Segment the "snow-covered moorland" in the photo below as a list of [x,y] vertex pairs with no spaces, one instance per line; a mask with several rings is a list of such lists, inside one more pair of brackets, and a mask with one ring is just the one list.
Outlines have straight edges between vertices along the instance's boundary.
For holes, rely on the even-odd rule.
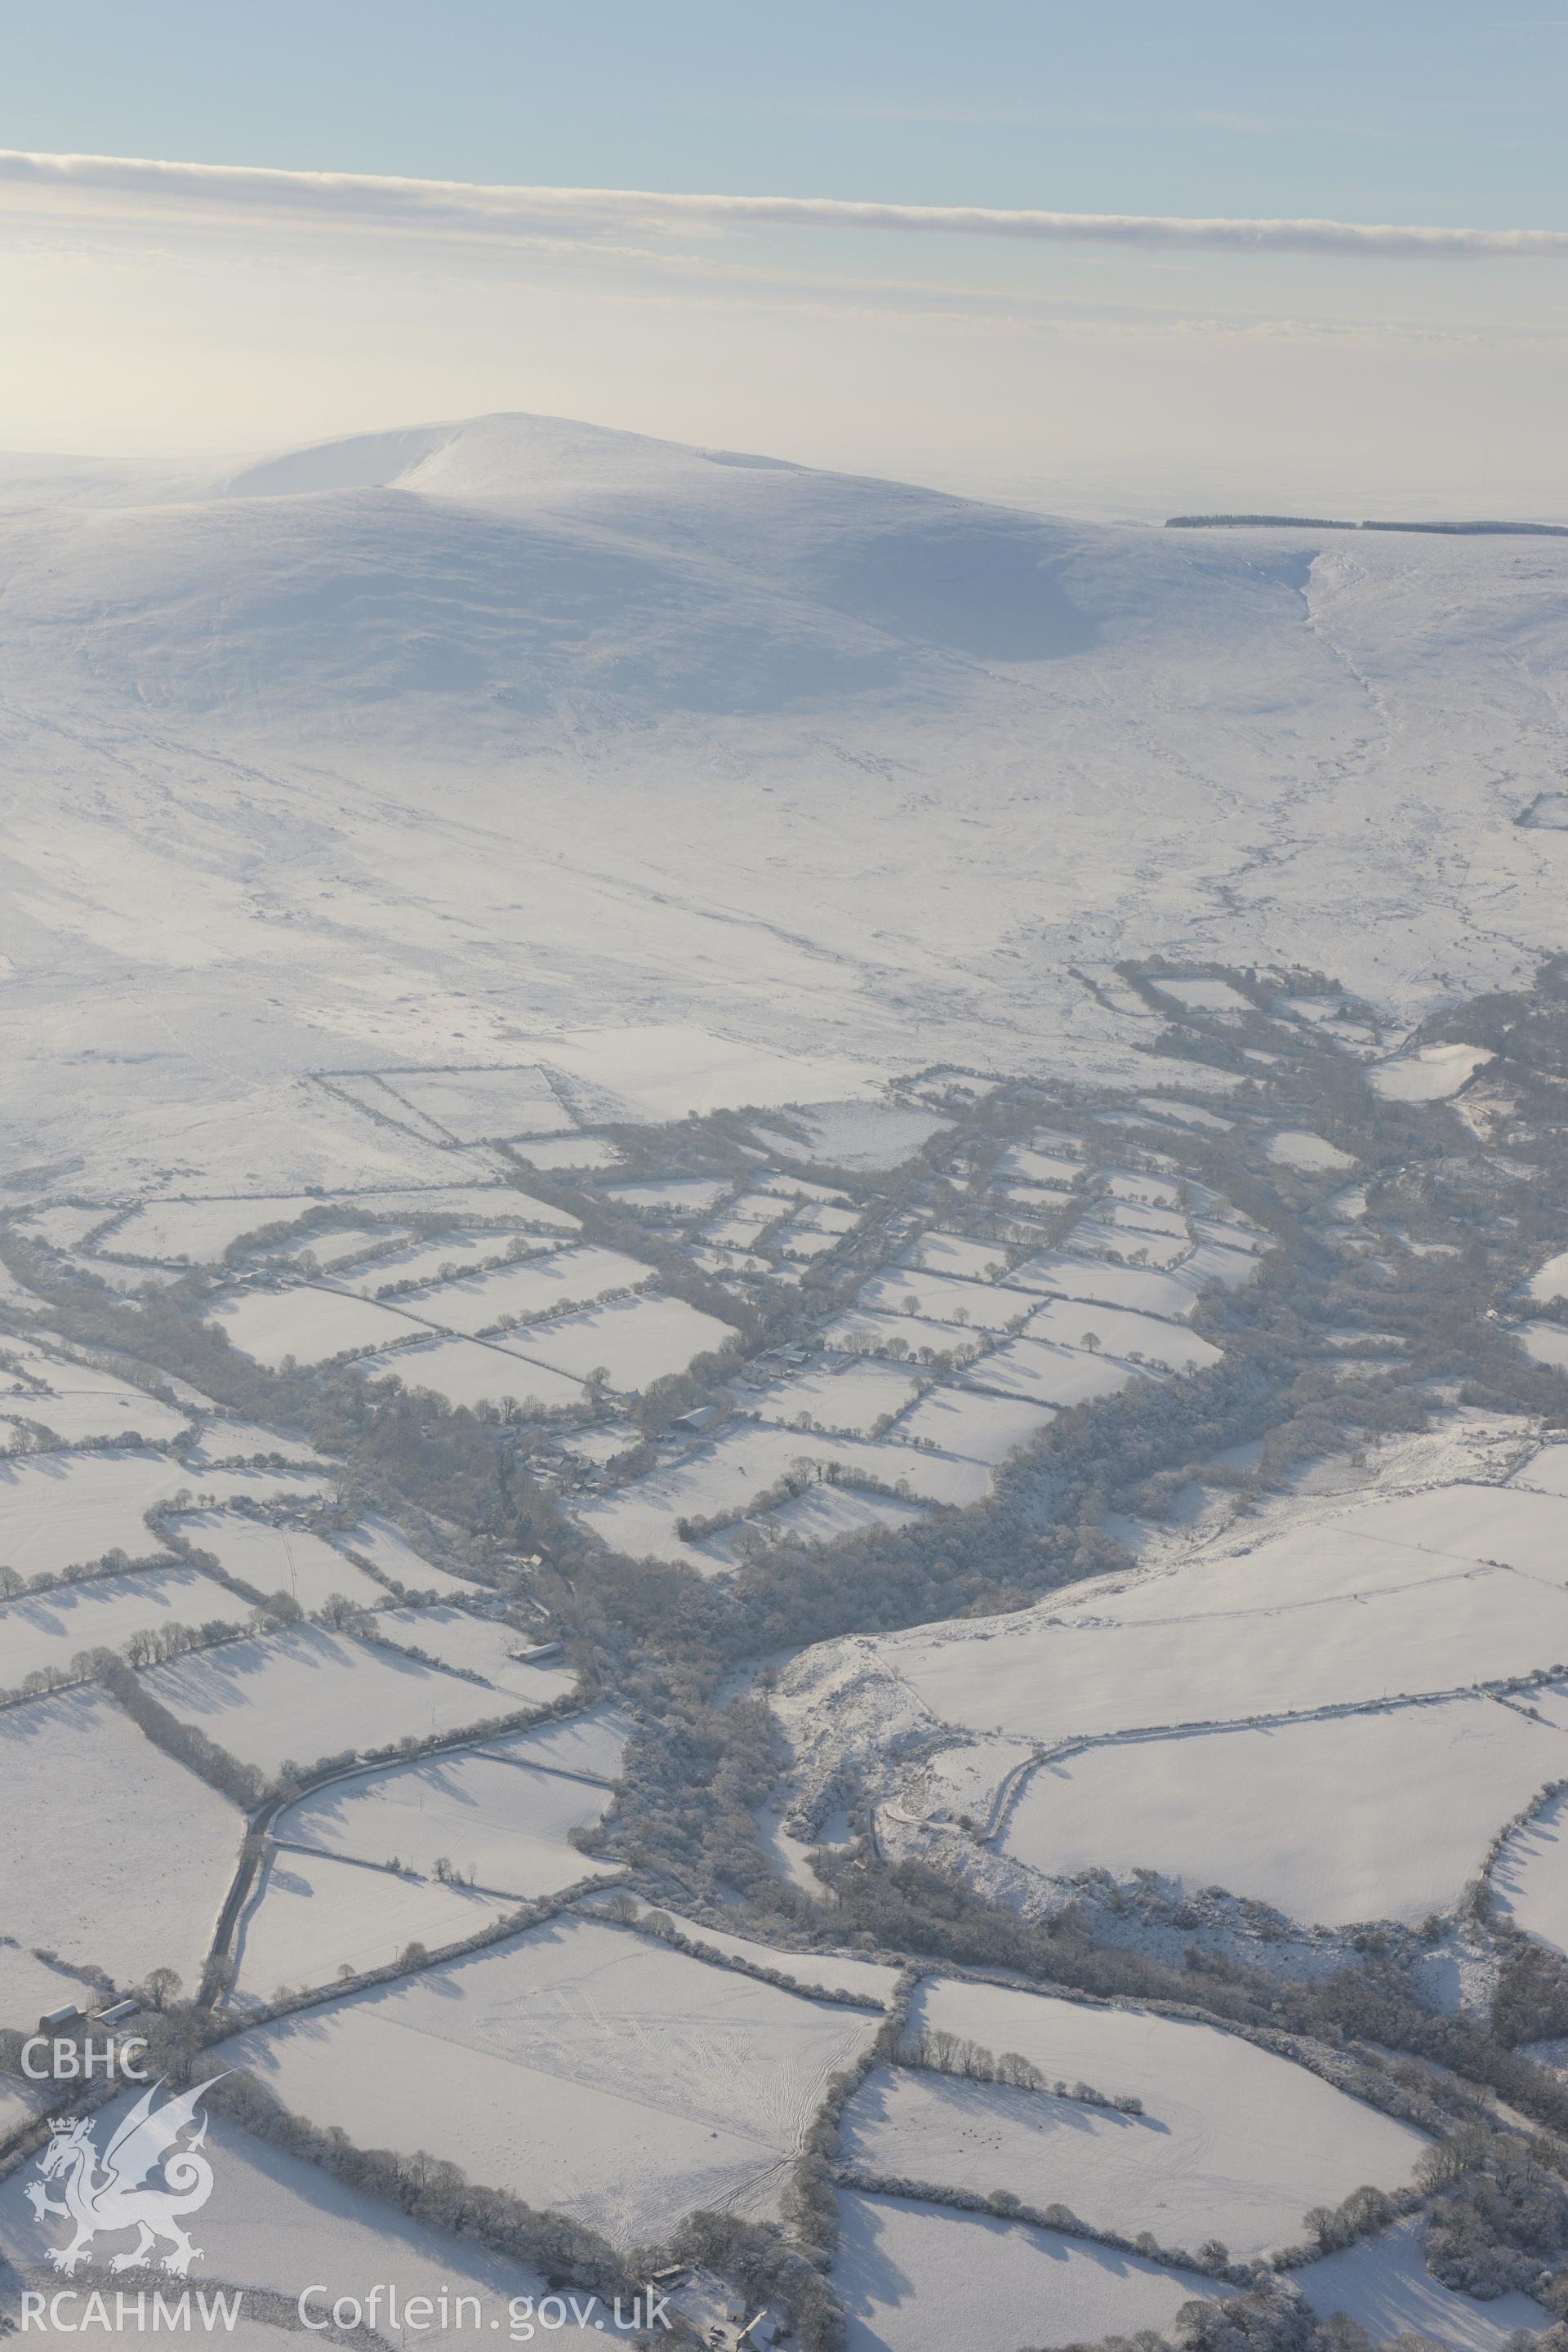
[[[1440,993],[1514,980],[1562,937],[1561,834],[1513,822],[1556,778],[1529,698],[1561,656],[1561,545],[1292,533],[1177,534],[1047,520],[884,483],[759,465],[549,418],[497,415],[372,446],[348,443],[176,505],[49,506],[47,478],[8,530],[4,645],[23,795],[8,824],[21,888],[8,995],[64,1050],[84,990],[105,1004],[109,1034],[88,1086],[28,1084],[9,1135],[18,1167],[67,1148],[88,1188],[142,1182],[175,1150],[188,1192],[270,1192],[276,1208],[317,1181],[440,1182],[461,1150],[630,1104],[635,1118],[679,1116],[689,1104],[844,1101],[855,1069],[905,1062],[910,1024],[960,1066],[994,1051],[1100,1076],[1129,1069],[1134,1023],[1069,969],[1149,950],[1335,967],[1345,986],[1408,1024]],[[555,1032],[624,1029],[658,1014],[736,1041],[658,1076]],[[295,1076],[318,1067],[385,1072],[374,1169],[349,1150],[346,1099],[295,1107]],[[799,1147],[847,1166],[908,1150],[922,1130],[867,1143],[839,1120]],[[461,908],[463,988],[411,992]],[[384,1003],[357,1001],[343,914],[390,976]],[[1508,934],[1477,923],[1466,874],[1510,898]],[[336,783],[295,822],[295,778],[325,760]],[[1475,692],[1500,643],[1514,648],[1517,692]],[[942,926],[904,919],[935,872],[943,878]],[[513,877],[549,843],[551,888],[524,895]],[[146,794],[181,819],[153,839],[137,825]],[[185,1088],[191,1056],[215,1065],[199,1116]],[[595,709],[591,751],[563,719],[584,697]],[[213,755],[235,765],[221,803],[205,798]],[[179,1056],[157,1021],[177,992]],[[272,995],[277,1020],[228,1019]],[[1282,826],[1305,853],[1270,858]]]

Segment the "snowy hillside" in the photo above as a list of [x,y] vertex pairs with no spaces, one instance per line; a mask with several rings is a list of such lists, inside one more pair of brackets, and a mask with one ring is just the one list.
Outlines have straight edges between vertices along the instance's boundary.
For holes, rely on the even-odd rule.
[[[1568,649],[1568,551],[1552,543],[1178,533],[1057,522],[910,488],[544,419],[506,415],[349,440],[230,471],[197,497],[162,478],[137,502],[112,468],[12,465],[0,578],[0,733],[5,758],[4,1006],[11,1023],[6,1149],[14,1163],[96,1156],[112,1123],[118,1168],[221,1174],[235,1158],[230,1118],[268,1138],[252,1189],[334,1180],[345,1148],[279,1110],[304,1070],[524,1061],[565,1031],[628,1032],[621,1058],[648,1059],[638,1033],[656,1021],[724,1040],[732,1102],[826,1099],[940,1054],[973,1066],[1129,1075],[1150,1028],[1081,977],[1130,952],[1293,961],[1336,972],[1403,1024],[1458,994],[1522,976],[1538,952],[1567,944],[1562,833],[1548,822],[1563,763],[1553,683]],[[834,1067],[755,1071],[759,1046]]]

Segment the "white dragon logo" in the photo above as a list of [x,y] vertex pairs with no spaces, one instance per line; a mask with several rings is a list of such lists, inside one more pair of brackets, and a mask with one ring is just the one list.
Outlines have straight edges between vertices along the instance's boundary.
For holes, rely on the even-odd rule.
[[[182,2225],[181,2217],[202,2209],[215,2186],[212,2167],[200,2151],[206,2137],[206,2117],[196,2118],[200,2101],[216,2076],[154,2109],[153,2102],[162,2084],[153,2084],[120,2122],[100,2159],[88,2117],[58,2120],[37,2168],[44,2179],[62,2182],[63,2201],[50,2197],[40,2182],[28,2182],[25,2193],[41,2224],[56,2216],[71,2221],[75,2233],[69,2243],[48,2253],[53,2267],[69,2275],[90,2258],[94,2237],[136,2229],[137,2246],[114,2257],[108,2267],[116,2273],[145,2263],[157,2242],[167,2240],[174,2247],[160,2265],[166,2272],[185,2276],[191,2263],[203,2257]],[[177,2145],[183,2133],[195,2126],[195,2136],[184,2148]],[[145,2185],[161,2168],[163,2187]]]

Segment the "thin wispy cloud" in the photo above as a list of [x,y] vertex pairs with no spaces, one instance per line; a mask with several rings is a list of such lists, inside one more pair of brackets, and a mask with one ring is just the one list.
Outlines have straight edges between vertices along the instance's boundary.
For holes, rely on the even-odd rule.
[[1568,230],[1358,224],[1315,218],[1213,218],[910,205],[839,199],[478,184],[458,182],[0,151],[0,186],[37,197],[104,199],[131,211],[223,212],[230,216],[321,219],[371,228],[599,239],[632,230],[658,234],[766,227],[937,236],[1172,250],[1437,260],[1568,259]]

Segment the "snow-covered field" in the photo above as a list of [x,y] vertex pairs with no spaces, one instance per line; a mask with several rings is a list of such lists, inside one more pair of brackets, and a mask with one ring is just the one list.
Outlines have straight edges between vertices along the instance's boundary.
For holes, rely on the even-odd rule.
[[[1281,1724],[1092,1748],[1038,1767],[1010,1811],[1000,1850],[1047,1875],[1100,1866],[1120,1876],[1151,1867],[1191,1894],[1211,1885],[1268,1902],[1309,1925],[1394,1919],[1410,1925],[1453,1909],[1466,1883],[1476,1875],[1495,1831],[1547,1780],[1568,1776],[1568,1736],[1491,1697],[1469,1697]],[[1565,1877],[1555,1942],[1568,1937],[1568,1874]]]
[[543,1072],[535,1066],[480,1070],[398,1071],[382,1074],[380,1082],[460,1143],[551,1135],[571,1128],[573,1123]]
[[[1563,1797],[1552,1799],[1528,1824],[1511,1834],[1501,1848],[1491,1882],[1499,1908],[1512,1917],[1518,1927],[1568,1954],[1568,1826]],[[1568,1778],[1568,1763],[1542,1778]]]
[[178,1719],[192,1724],[230,1754],[271,1776],[288,1760],[308,1768],[323,1757],[389,1745],[407,1737],[421,1739],[517,1711],[512,1696],[421,1664],[381,1646],[311,1625],[224,1645],[151,1670],[145,1679],[151,1694]]
[[965,1280],[914,1268],[897,1267],[873,1277],[859,1292],[857,1305],[868,1311],[915,1317],[949,1326],[971,1326],[979,1330],[1000,1331],[1022,1323],[1029,1311],[1029,1302],[997,1283]]
[[434,1590],[445,1595],[454,1593],[473,1593],[475,1587],[464,1579],[451,1574],[423,1558],[391,1522],[376,1513],[367,1513],[337,1539],[344,1550],[364,1557],[384,1575],[407,1591],[419,1593]]
[[980,1353],[989,1335],[967,1332],[954,1327],[900,1313],[875,1312],[858,1305],[836,1319],[823,1333],[824,1344],[829,1349],[853,1354],[921,1362],[936,1354],[957,1361]]
[[320,1204],[308,1195],[286,1195],[161,1201],[138,1210],[100,1235],[100,1247],[105,1254],[202,1264],[218,1261],[237,1240],[273,1225],[295,1223]]
[[1345,1171],[1355,1164],[1352,1156],[1324,1139],[1306,1130],[1289,1129],[1279,1131],[1269,1140],[1268,1157],[1279,1164],[1307,1173],[1326,1174]]
[[158,1454],[127,1452],[76,1455],[60,1454],[0,1462],[0,1559],[26,1579],[97,1561],[117,1547],[132,1558],[150,1557],[163,1549],[145,1526],[144,1514],[153,1504],[173,1493],[183,1481],[178,1466]]
[[[771,1699],[792,1754],[786,1785],[815,1826],[858,1790],[874,1804],[886,1847],[957,1867],[991,1898],[1058,1906],[1080,1871],[1156,1872],[1173,1895],[1215,1886],[1266,1902],[1309,1927],[1393,1919],[1412,1926],[1451,1911],[1502,1823],[1567,1768],[1568,1586],[1550,1446],[1520,1465],[1519,1429],[1462,1417],[1358,1470],[1345,1464],[1225,1532],[1172,1528],[1151,1546],[1148,1567],[1100,1578],[1024,1611],[825,1643],[785,1663]],[[1499,1886],[1514,1906],[1532,1902],[1550,1940],[1555,1838],[1550,1822],[1505,1848]],[[1480,1691],[1518,1675],[1552,1677],[1519,1693]]]
[[1168,1270],[1192,1262],[1192,1242],[1184,1228],[1174,1233],[1142,1226],[1130,1230],[1113,1213],[1101,1215],[1086,1217],[1072,1229],[1071,1245],[1077,1253],[1118,1262],[1133,1257],[1158,1269]]
[[846,2193],[840,2197],[841,2239],[833,2278],[849,2316],[846,2352],[946,2352],[975,2341],[974,2329],[983,2323],[988,2343],[1011,2347],[1097,2343],[1109,2335],[1168,2327],[1184,2303],[1217,2292],[1209,2282],[1090,2242],[931,2203]]
[[41,1241],[50,1247],[64,1251],[78,1247],[100,1228],[113,1222],[117,1213],[105,1204],[62,1202],[15,1220],[16,1230],[30,1239]]
[[676,1932],[687,1940],[753,1967],[779,1971],[804,1992],[842,1992],[886,2007],[897,1988],[900,1972],[894,1967],[837,1952],[794,1951],[731,1934],[667,1911]]
[[1532,1276],[1529,1286],[1531,1297],[1539,1303],[1547,1304],[1568,1297],[1568,1250],[1552,1256]]
[[710,1219],[700,1229],[702,1241],[717,1249],[749,1251],[768,1225],[787,1213],[782,1204],[774,1204],[771,1215],[759,1213],[749,1215],[728,1213]]
[[783,1159],[858,1171],[883,1171],[896,1167],[950,1123],[941,1117],[907,1108],[862,1102],[823,1102],[804,1109],[793,1109],[790,1127],[758,1129],[759,1139],[777,1150]]
[[1514,1475],[1513,1486],[1560,1496],[1568,1495],[1568,1444],[1548,1443],[1542,1445]]
[[1102,1305],[1064,1300],[1053,1300],[1030,1317],[1025,1335],[1061,1347],[1081,1349],[1091,1337],[1107,1354],[1124,1359],[1139,1359],[1176,1370],[1202,1369],[1219,1361],[1221,1351],[1205,1339],[1155,1316]]
[[[861,1211],[846,1203],[845,1196],[832,1197],[827,1188],[813,1187],[792,1220],[792,1230],[798,1232],[812,1230],[837,1238],[855,1231],[861,1221]],[[791,1198],[790,1179],[778,1178],[759,1188],[777,1197]]]
[[6,1934],[0,1934],[0,2024],[8,2029],[31,2028],[41,2015],[68,2001],[87,2008],[96,1999],[92,1987],[64,1966],[49,1966],[38,1960],[32,1951]]
[[825,1430],[867,1437],[879,1420],[900,1412],[918,1395],[920,1383],[913,1376],[875,1362],[848,1359],[826,1368],[805,1369],[761,1391],[736,1391],[742,1409],[764,1421],[789,1426],[803,1419],[820,1423]]
[[755,1193],[800,1204],[798,1222],[815,1221],[823,1230],[841,1233],[852,1230],[861,1218],[855,1194],[837,1187],[826,1185],[803,1176],[794,1170],[773,1171],[755,1186]]
[[1082,1160],[1075,1156],[1066,1156],[1060,1151],[1046,1151],[1022,1145],[1011,1145],[998,1157],[997,1179],[1005,1183],[1009,1178],[1037,1187],[1070,1192],[1083,1181],[1087,1171]]
[[183,1450],[183,1460],[195,1471],[280,1455],[283,1461],[319,1470],[326,1466],[312,1447],[303,1440],[289,1438],[260,1424],[216,1416],[204,1423],[196,1438]]
[[0,1605],[0,1685],[15,1689],[32,1673],[50,1667],[66,1672],[78,1653],[100,1647],[119,1650],[133,1633],[178,1625],[194,1629],[215,1619],[242,1626],[249,1612],[242,1601],[193,1569],[181,1568],[95,1578],[60,1585]]
[[1173,1000],[1185,1010],[1248,1012],[1252,1002],[1226,982],[1199,978],[1187,978],[1162,975],[1152,983],[1159,993]]
[[302,1365],[314,1365],[340,1355],[414,1338],[421,1328],[418,1322],[395,1309],[337,1290],[304,1284],[279,1290],[247,1290],[215,1302],[209,1317],[240,1352],[269,1369],[278,1370],[290,1357]]
[[467,1940],[495,1922],[508,1906],[498,1896],[362,1863],[286,1848],[268,1854],[241,1916],[235,1946],[237,1965],[233,1999],[239,2009],[270,2001],[285,1990],[303,1990],[328,1985],[345,1972],[358,1974],[394,1964],[413,1942],[433,1949]]
[[1374,1066],[1368,1072],[1368,1080],[1377,1093],[1388,1100],[1416,1104],[1447,1099],[1459,1091],[1479,1070],[1497,1058],[1487,1049],[1461,1044],[1426,1045]]
[[0,1711],[0,1784],[5,1790],[5,1926],[26,1946],[51,1948],[68,1965],[96,1964],[127,1988],[155,1966],[173,1965],[193,1993],[239,1852],[245,1822],[238,1810],[149,1742],[117,1706],[96,1691],[71,1691]]
[[12,1338],[0,1340],[0,1356],[10,1358],[13,1370],[0,1362],[0,1440],[10,1438],[25,1424],[37,1424],[66,1444],[115,1439],[151,1443],[184,1437],[190,1429],[189,1415],[97,1367]]
[[1557,1323],[1542,1321],[1527,1323],[1517,1327],[1516,1334],[1526,1352],[1536,1361],[1552,1370],[1568,1373],[1568,1328]]
[[1152,1317],[1179,1319],[1191,1316],[1198,1286],[1189,1279],[1185,1269],[1173,1274],[1149,1268],[1111,1265],[1098,1259],[1075,1256],[1066,1249],[1039,1254],[1016,1268],[1007,1279],[1017,1286],[1111,1307],[1124,1307]]
[[321,1482],[306,1475],[254,1471],[186,1472],[174,1458],[149,1452],[118,1450],[77,1454],[65,1452],[0,1461],[0,1563],[13,1567],[25,1580],[98,1561],[118,1549],[132,1559],[151,1558],[163,1549],[144,1522],[147,1510],[186,1489],[227,1499],[243,1493],[260,1500],[322,1492]]
[[1151,1126],[1176,1127],[1210,1134],[1232,1133],[1237,1123],[1204,1107],[1179,1100],[1172,1096],[1139,1097],[1139,1113],[1116,1112],[1106,1115],[1112,1123],[1137,1129]]
[[[579,1221],[572,1213],[508,1183],[489,1182],[430,1184],[402,1191],[381,1192],[350,1202],[389,1218],[438,1219],[443,1225],[476,1225],[510,1234],[520,1228],[542,1228],[558,1233],[576,1230]],[[469,1152],[462,1157],[465,1171],[483,1175],[508,1171],[511,1162],[500,1156]]]
[[1006,1256],[1001,1248],[994,1243],[934,1230],[922,1234],[903,1263],[910,1265],[969,1280],[995,1282],[1006,1272]]
[[1085,2084],[1110,2098],[1132,2095],[1143,2102],[1142,2116],[1073,2099],[900,2067],[875,2069],[847,2111],[847,2159],[877,2174],[984,2194],[1000,2185],[1038,2209],[1059,2200],[1082,2221],[1131,2236],[1148,2230],[1163,2248],[1191,2250],[1215,2236],[1242,2256],[1300,2242],[1303,2213],[1314,2203],[1335,2204],[1363,2181],[1389,2189],[1407,2185],[1426,2142],[1422,2135],[1327,2084],[1307,2070],[1218,2029],[1130,2007],[1101,2008],[977,1983],[939,1979],[921,1987],[910,2008],[910,2030],[943,2030],[971,2038],[994,2054],[1020,2053],[1053,2083]]
[[17,1280],[8,1266],[0,1266],[0,1303],[12,1318],[20,1318],[25,1324],[46,1312],[45,1303],[39,1295]]
[[1547,1667],[1568,1653],[1568,1593],[1502,1570],[1479,1568],[1468,1573],[1430,1573],[1398,1588],[1301,1604],[1301,1616],[1285,1621],[1266,1600],[1219,1627],[1201,1614],[1163,1622],[1090,1625],[1064,1620],[1053,1639],[1000,1633],[995,1655],[950,1654],[947,1643],[912,1643],[900,1666],[916,1686],[961,1722],[990,1713],[1008,1727],[1089,1732],[1168,1723],[1228,1720],[1422,1691],[1442,1691]]
[[[458,2352],[478,2341],[472,2306],[459,2309],[458,2296],[480,2298],[479,2327],[506,2314],[511,2297],[542,2298],[547,2283],[525,2266],[489,2254],[470,2241],[432,2231],[316,2167],[247,2135],[209,2105],[206,2141],[215,2183],[200,2219],[204,2262],[193,2275],[279,2294],[295,2306],[303,2289],[331,2281],[326,2304],[341,2295],[367,2302],[375,2288],[382,2290],[377,2315],[385,2341],[426,2347],[428,2352]],[[24,2193],[28,2168],[21,2168],[0,2187],[0,2251],[24,2276],[42,2271],[40,2255],[48,2243]],[[268,2327],[247,2313],[226,2342],[250,2352],[300,2352],[300,2332]],[[386,2290],[395,2284],[401,2310],[420,2295],[429,2304],[428,2325],[407,2332],[388,2325]],[[134,2245],[128,2231],[100,2241],[107,2253]],[[306,2305],[312,2318],[321,2315],[321,2296]],[[570,2325],[560,2340],[578,2340]]]
[[[345,1279],[337,1270],[372,1254],[378,1258],[397,1253],[402,1246],[416,1245],[410,1232],[393,1223],[358,1223],[312,1230],[302,1236],[279,1243],[272,1249],[260,1254],[264,1265],[275,1258],[298,1265],[308,1257],[319,1270],[331,1271],[338,1281]],[[489,1245],[493,1253],[505,1245],[492,1241]],[[345,1286],[356,1286],[352,1280]]]
[[1135,1366],[1094,1351],[1059,1347],[1042,1340],[1017,1338],[985,1356],[968,1377],[973,1385],[995,1390],[1043,1406],[1061,1408],[1117,1393],[1144,1375]]
[[544,1769],[525,1760],[530,1751],[521,1744],[478,1752],[461,1751],[355,1777],[302,1800],[278,1817],[274,1833],[286,1843],[380,1865],[396,1860],[431,1879],[440,1859],[484,1889],[521,1900],[544,1895],[609,1868],[570,1845],[567,1832],[599,1822],[609,1803],[610,1791],[566,1770]]
[[1258,1276],[1258,1247],[1256,1240],[1237,1233],[1234,1246],[1229,1240],[1208,1237],[1199,1227],[1196,1246],[1181,1265],[1180,1274],[1201,1289],[1212,1282],[1226,1289],[1237,1289],[1252,1283]]
[[542,1706],[571,1692],[576,1682],[574,1671],[559,1662],[542,1664],[524,1664],[516,1654],[529,1646],[529,1636],[511,1626],[447,1605],[414,1610],[383,1610],[373,1628],[376,1643],[424,1653],[443,1664],[478,1674],[520,1706]]
[[931,1389],[899,1423],[899,1435],[910,1442],[928,1441],[941,1450],[995,1465],[1035,1440],[1055,1417],[1052,1409],[1020,1399],[983,1394],[971,1388],[939,1386]]
[[721,1179],[672,1179],[605,1186],[604,1197],[625,1209],[646,1211],[684,1219],[711,1211],[729,1188]]
[[581,1403],[584,1394],[582,1383],[521,1353],[521,1349],[465,1339],[439,1339],[361,1359],[358,1370],[370,1380],[395,1377],[408,1391],[431,1390],[455,1408],[508,1402],[547,1409]]
[[1307,2265],[1293,2275],[1312,2312],[1321,2320],[1341,2312],[1364,2329],[1375,2345],[1413,2336],[1445,2347],[1445,2352],[1503,2352],[1518,2330],[1538,2333],[1550,2323],[1542,2305],[1516,2292],[1482,2302],[1452,2292],[1426,2270],[1423,2255],[1421,2218],[1413,2216],[1370,2241]]
[[661,1377],[684,1370],[696,1356],[735,1345],[737,1335],[734,1327],[673,1297],[641,1296],[617,1300],[515,1334],[515,1344],[537,1360],[580,1381],[601,1367],[608,1375],[608,1387],[616,1391],[639,1391]]
[[[1568,1570],[1546,1581],[1553,1511],[1545,1496],[1453,1486],[1426,1496],[1355,1507],[1316,1527],[1265,1538],[1251,1553],[1000,1618],[882,1637],[871,1645],[938,1719],[975,1730],[1020,1732],[1043,1740],[1163,1726],[1226,1723],[1409,1694],[1450,1691],[1568,1662]],[[790,1668],[786,1689],[826,1669],[833,1645]]]
[[[924,1506],[874,1493],[835,1486],[818,1485],[758,1517],[758,1525],[805,1543],[826,1543],[866,1529],[905,1527],[926,1516]],[[723,1549],[725,1538],[716,1538],[715,1549]]]
[[542,1172],[610,1170],[621,1163],[625,1156],[619,1146],[605,1138],[582,1134],[539,1140],[529,1139],[511,1146],[510,1157]]
[[708,1965],[597,1922],[563,1917],[491,1950],[247,2033],[231,2046],[234,2063],[248,2066],[290,2106],[321,2123],[341,2123],[361,2145],[426,2149],[459,2159],[473,2180],[506,2188],[534,2205],[565,2210],[624,2245],[662,2235],[695,2206],[723,2204],[761,2218],[776,2214],[784,2169],[833,2071],[866,2045],[877,2022],[869,2013],[818,2005],[728,1969]]
[[407,1314],[432,1327],[471,1337],[573,1304],[587,1303],[614,1288],[634,1287],[649,1280],[653,1269],[620,1253],[594,1246],[562,1250],[406,1294],[398,1303]]
[[486,1743],[485,1752],[609,1785],[618,1779],[631,1725],[626,1716],[613,1706],[601,1706],[583,1714],[567,1717],[501,1740]]
[[1563,1514],[1555,1503],[1539,1495],[1514,1488],[1500,1490],[1472,1483],[1444,1484],[1400,1497],[1364,1503],[1347,1511],[1339,1523],[1347,1535],[1414,1549],[1457,1560],[1479,1560],[1548,1578],[1560,1588],[1568,1588],[1568,1555],[1564,1555]]
[[679,1519],[738,1516],[802,1462],[832,1464],[892,1489],[907,1479],[910,1499],[963,1505],[980,1500],[989,1489],[992,1475],[984,1464],[885,1441],[872,1442],[756,1423],[726,1428],[710,1445],[631,1485],[576,1507],[575,1517],[605,1543],[634,1557],[654,1556],[712,1568],[713,1562],[679,1535]]
[[[362,1605],[374,1606],[387,1597],[384,1589],[330,1544],[303,1528],[258,1519],[232,1510],[203,1510],[180,1515],[171,1522],[172,1532],[199,1552],[210,1553],[226,1572],[266,1599],[281,1592],[297,1601],[307,1615],[321,1610],[332,1596],[341,1595]],[[228,1594],[231,1613],[243,1613]]]
[[428,1285],[445,1276],[464,1275],[504,1262],[521,1246],[529,1251],[547,1251],[554,1245],[546,1235],[515,1235],[493,1231],[482,1234],[457,1233],[411,1244],[355,1267],[334,1273],[334,1285],[369,1298],[403,1285]]

